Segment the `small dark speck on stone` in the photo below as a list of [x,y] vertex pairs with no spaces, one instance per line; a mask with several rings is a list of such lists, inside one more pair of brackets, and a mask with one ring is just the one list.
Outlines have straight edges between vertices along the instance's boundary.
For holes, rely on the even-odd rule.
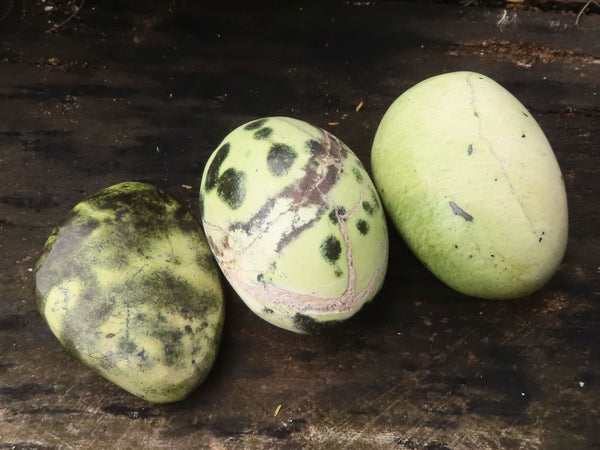
[[467,221],[469,222],[473,220],[473,217],[461,208],[454,202],[450,200],[449,204],[454,214],[462,217]]
[[494,258],[496,256],[494,254],[490,254],[490,257]]
[[188,325],[186,325],[185,328],[184,327],[186,333],[190,333],[192,332],[192,328]]
[[274,312],[271,308],[265,307],[263,310],[265,313],[272,314]]
[[523,133],[521,137],[523,138],[526,138],[526,135],[524,134]]
[[468,155],[472,155],[473,151],[473,145],[471,144],[469,144],[467,151]]
[[369,225],[368,222],[362,219],[361,219],[357,221],[356,226],[361,235],[365,235],[368,234],[369,229]]
[[522,114],[526,117],[529,117],[529,115],[525,112],[523,110]]

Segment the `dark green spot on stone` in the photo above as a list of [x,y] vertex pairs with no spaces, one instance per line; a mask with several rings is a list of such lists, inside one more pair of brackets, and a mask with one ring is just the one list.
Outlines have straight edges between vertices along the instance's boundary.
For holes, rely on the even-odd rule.
[[341,243],[337,238],[333,236],[329,236],[322,243],[320,247],[321,254],[330,264],[334,264],[339,258],[341,254]]
[[371,202],[367,201],[363,201],[362,203],[362,207],[368,215],[372,216],[374,214],[375,210],[375,208]]
[[358,230],[362,235],[366,235],[367,234],[369,230],[369,226],[368,222],[362,219],[361,219],[357,221],[356,226],[356,227]]
[[337,209],[337,216],[336,213],[336,208],[332,209],[328,216],[330,220],[333,224],[338,224],[338,215],[344,215],[346,211],[345,212],[345,207],[341,206]]
[[207,192],[213,189],[217,185],[218,181],[220,168],[227,156],[230,150],[230,144],[226,143],[219,148],[209,167],[207,171],[205,182],[205,189]]
[[322,153],[323,153],[323,145],[319,141],[312,139],[307,141],[305,145],[312,155],[313,156],[317,156]]
[[255,139],[260,140],[266,139],[270,137],[273,131],[272,128],[268,127],[263,127],[265,128],[258,129],[253,135]]
[[255,130],[262,127],[267,120],[266,118],[264,119],[259,119],[251,122],[247,124],[244,128],[246,130]]
[[233,168],[228,168],[221,176],[218,181],[217,192],[219,196],[224,202],[228,204],[230,208],[235,209],[239,208],[242,204],[245,198],[246,192],[246,176],[244,172],[238,171]]
[[337,278],[339,278],[343,275],[343,271],[341,269],[337,268],[336,269],[334,273]]
[[269,169],[275,176],[282,176],[286,174],[294,162],[297,156],[296,152],[289,146],[285,144],[274,144],[269,151],[267,158],[267,161]]

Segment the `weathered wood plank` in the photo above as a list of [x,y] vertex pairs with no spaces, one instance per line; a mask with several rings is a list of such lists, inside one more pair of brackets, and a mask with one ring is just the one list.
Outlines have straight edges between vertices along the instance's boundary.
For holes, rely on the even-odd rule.
[[[0,447],[15,448],[423,448],[591,448],[600,446],[600,353],[600,284],[597,254],[600,250],[598,201],[600,149],[600,16],[590,11],[575,28],[575,12],[396,2],[280,4],[270,3],[105,3],[86,6],[56,33],[44,34],[46,28],[71,14],[67,9],[45,12],[41,3],[13,12],[0,25],[0,174],[0,358]],[[130,179],[154,183],[198,213],[197,190],[204,161],[227,132],[247,120],[264,115],[289,115],[329,129],[347,143],[369,168],[370,145],[382,113],[402,91],[430,75],[461,69],[480,71],[504,84],[534,113],[555,149],[565,177],[570,209],[570,238],[566,257],[556,276],[539,292],[519,301],[495,302],[466,298],[443,286],[419,264],[392,230],[390,276],[375,302],[344,326],[316,336],[300,336],[274,328],[252,315],[229,288],[225,334],[218,361],[207,382],[182,403],[156,406],[133,397],[83,367],[63,351],[35,310],[31,269],[50,230],[73,205],[100,188]]]

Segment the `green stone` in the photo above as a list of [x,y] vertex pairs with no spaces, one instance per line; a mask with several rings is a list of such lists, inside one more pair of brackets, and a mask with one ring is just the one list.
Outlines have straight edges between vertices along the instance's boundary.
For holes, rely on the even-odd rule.
[[183,207],[163,192],[148,184],[125,182],[102,190],[77,205],[53,231],[36,266],[36,286],[38,307],[47,324],[63,346],[86,365],[124,389],[148,401],[159,403],[176,401],[183,398],[206,378],[216,358],[224,319],[224,299],[218,269],[199,224]]
[[388,262],[388,237],[385,216],[374,185],[359,159],[341,140],[324,130],[299,120],[287,117],[267,117],[240,126],[227,135],[208,160],[203,175],[200,192],[203,226],[216,259],[227,280],[250,309],[269,323],[294,332],[309,333],[328,325],[339,323],[351,317],[372,300],[383,284]]

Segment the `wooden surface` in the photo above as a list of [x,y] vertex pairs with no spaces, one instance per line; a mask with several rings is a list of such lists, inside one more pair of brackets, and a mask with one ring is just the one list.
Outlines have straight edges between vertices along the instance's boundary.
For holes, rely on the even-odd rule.
[[[44,31],[70,17],[76,2],[16,2],[0,27],[0,446],[12,449],[244,448],[555,449],[600,448],[600,252],[598,199],[600,151],[600,16],[594,4],[574,27],[579,4],[570,3],[566,13],[554,2],[534,10],[514,2],[506,6],[382,2],[254,3],[162,2],[89,2],[68,22],[53,33]],[[62,349],[34,308],[32,268],[51,229],[74,205],[96,190],[126,180],[148,181],[165,190],[198,215],[197,190],[206,157],[230,130],[254,117],[288,115],[328,129],[355,150],[369,170],[369,150],[379,120],[392,101],[412,84],[438,73],[466,69],[484,73],[504,85],[528,107],[547,134],[564,173],[570,210],[570,236],[566,256],[555,277],[541,291],[518,301],[485,301],[461,296],[438,282],[407,250],[395,231],[391,230],[391,258],[386,285],[375,301],[347,324],[319,335],[301,336],[272,327],[252,314],[230,288],[227,292],[227,318],[220,355],[208,380],[182,403],[154,406],[126,393],[79,364]]]

